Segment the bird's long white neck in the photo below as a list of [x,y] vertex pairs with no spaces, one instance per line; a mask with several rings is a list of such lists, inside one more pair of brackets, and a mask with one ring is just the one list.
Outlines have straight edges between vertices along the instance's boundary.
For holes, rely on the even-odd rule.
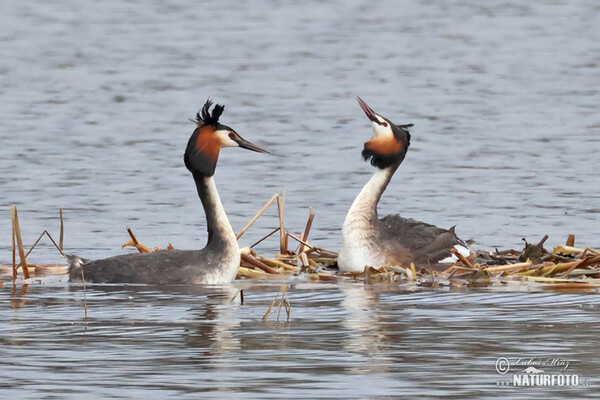
[[382,254],[377,244],[377,223],[378,217],[377,206],[382,194],[385,190],[398,166],[392,166],[384,169],[377,169],[375,173],[363,188],[354,201],[348,212],[342,228],[342,240],[341,247],[338,257],[338,264],[341,271],[362,271],[366,265],[380,266],[385,261],[377,259]]
[[207,222],[208,238],[207,246],[214,245],[232,248],[239,249],[235,234],[231,226],[222,204],[213,178],[200,175],[194,177],[199,195],[204,208]]
[[375,173],[363,188],[354,201],[347,215],[344,226],[353,222],[364,221],[373,223],[378,219],[377,206],[383,193],[388,185],[398,166],[391,166],[384,169],[377,169]]

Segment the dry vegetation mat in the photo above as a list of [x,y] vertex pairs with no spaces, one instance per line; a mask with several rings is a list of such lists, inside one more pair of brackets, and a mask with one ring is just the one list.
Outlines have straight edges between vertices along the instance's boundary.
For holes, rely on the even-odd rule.
[[[417,286],[432,287],[448,286],[454,288],[484,287],[497,285],[512,286],[532,285],[552,288],[582,290],[600,288],[600,250],[588,247],[576,247],[574,235],[569,235],[565,245],[557,246],[551,252],[544,248],[548,235],[535,245],[525,242],[523,250],[487,251],[473,251],[468,258],[455,251],[456,260],[454,264],[435,265],[423,267],[412,265],[389,265],[376,268],[369,266],[361,273],[339,273],[337,269],[337,253],[315,246],[308,240],[315,214],[310,207],[305,228],[298,235],[287,229],[284,221],[285,195],[274,194],[237,234],[239,240],[272,204],[276,204],[278,212],[278,224],[272,231],[252,245],[241,249],[241,263],[237,279],[265,280],[270,279],[280,280],[301,279],[330,282],[344,279],[368,282],[411,282]],[[16,206],[11,209],[12,229],[12,265],[0,266],[0,279],[9,279],[14,283],[20,280],[28,283],[47,275],[64,274],[68,271],[65,265],[28,264],[27,257],[45,235],[63,256],[64,227],[61,209],[59,239],[58,244],[48,232],[44,231],[26,253],[22,240]],[[279,252],[271,256],[260,255],[254,250],[257,245],[272,237],[279,240]],[[130,238],[123,246],[135,247],[139,252],[164,251],[158,247],[147,247],[139,241],[129,227],[126,227]],[[278,309],[286,305],[282,294]],[[165,250],[174,249],[170,243]],[[4,281],[0,280],[0,285],[4,285]]]

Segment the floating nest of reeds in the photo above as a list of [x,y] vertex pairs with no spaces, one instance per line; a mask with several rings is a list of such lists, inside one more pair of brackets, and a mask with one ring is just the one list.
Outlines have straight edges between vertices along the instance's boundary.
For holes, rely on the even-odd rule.
[[[541,285],[548,288],[583,289],[600,287],[600,251],[589,247],[581,248],[575,247],[574,236],[570,234],[565,245],[555,247],[551,252],[543,247],[548,235],[536,244],[525,243],[523,250],[487,251],[476,251],[465,257],[455,251],[457,260],[453,265],[418,267],[414,265],[389,265],[376,268],[367,266],[364,272],[354,273],[340,273],[337,268],[337,253],[314,246],[309,240],[309,234],[315,214],[311,207],[306,225],[302,233],[297,235],[286,229],[284,222],[285,195],[274,194],[237,235],[238,240],[275,200],[278,208],[279,224],[270,233],[252,245],[241,249],[241,263],[237,279],[274,280],[304,279],[317,281],[336,282],[341,279],[361,281],[368,283],[383,282],[411,282],[418,286],[431,287],[484,287],[496,285],[515,286],[526,284]],[[27,257],[43,237],[47,236],[62,255],[63,230],[62,209],[60,213],[60,237],[58,244],[46,230],[41,234],[29,251],[25,252],[21,237],[16,207],[12,207],[13,241],[13,266],[0,266],[0,279],[12,279],[15,283],[21,270],[26,281],[32,278],[66,273],[66,265],[32,265],[27,263]],[[254,250],[255,246],[278,233],[280,249],[278,254],[269,257],[257,254]],[[161,247],[147,247],[139,241],[128,226],[127,228],[130,238],[122,247],[134,247],[140,252],[164,251]],[[293,241],[296,245],[294,251],[288,248]],[[165,250],[174,249],[170,243]],[[15,261],[18,253],[20,262]]]

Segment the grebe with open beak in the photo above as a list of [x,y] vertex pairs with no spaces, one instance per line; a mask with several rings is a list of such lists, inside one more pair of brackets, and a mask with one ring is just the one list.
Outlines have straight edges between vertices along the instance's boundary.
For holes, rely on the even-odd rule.
[[454,226],[448,230],[415,220],[404,218],[398,215],[389,215],[381,219],[378,218],[377,206],[382,195],[394,174],[404,159],[410,143],[409,129],[413,124],[397,125],[373,111],[362,99],[357,98],[360,106],[370,120],[374,136],[364,144],[362,156],[376,168],[376,172],[363,188],[352,204],[344,222],[342,230],[342,246],[337,258],[340,271],[363,271],[366,266],[378,268],[389,264],[407,266],[411,263],[422,266],[432,265],[445,260],[452,256],[450,251],[454,246],[463,254],[469,254],[466,244],[455,235]]

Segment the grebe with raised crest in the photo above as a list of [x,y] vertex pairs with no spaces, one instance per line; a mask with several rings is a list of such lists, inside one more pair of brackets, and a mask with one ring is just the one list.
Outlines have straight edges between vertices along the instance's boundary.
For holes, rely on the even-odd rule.
[[206,216],[208,235],[207,245],[202,250],[163,250],[150,253],[121,255],[104,259],[92,261],[68,254],[70,281],[82,280],[82,273],[86,281],[105,283],[180,284],[190,283],[199,284],[219,284],[234,281],[240,262],[240,251],[237,240],[222,204],[213,178],[220,150],[225,147],[240,147],[257,152],[266,153],[269,152],[245,140],[233,129],[218,122],[225,106],[216,104],[211,112],[212,101],[208,99],[196,117],[196,127],[188,142],[184,157],[185,166],[192,173]]

